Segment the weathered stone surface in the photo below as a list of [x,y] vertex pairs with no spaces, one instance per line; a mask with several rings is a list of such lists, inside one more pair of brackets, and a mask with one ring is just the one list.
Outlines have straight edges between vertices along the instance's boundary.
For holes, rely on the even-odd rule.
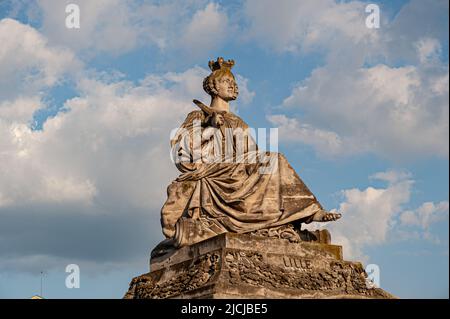
[[151,272],[133,279],[124,298],[394,298],[389,293],[377,288],[371,288],[366,283],[367,276],[361,263],[344,261],[342,257],[342,246],[310,242],[293,243],[288,240],[230,233],[226,233],[193,245],[181,248],[170,254],[151,259]]

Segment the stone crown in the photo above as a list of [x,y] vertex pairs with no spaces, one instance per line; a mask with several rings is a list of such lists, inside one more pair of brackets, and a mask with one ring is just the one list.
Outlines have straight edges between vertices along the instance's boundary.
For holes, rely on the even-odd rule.
[[223,57],[218,57],[216,61],[211,60],[208,64],[209,67],[213,72],[220,69],[225,68],[231,69],[234,65],[235,64],[234,60],[229,60],[225,61]]

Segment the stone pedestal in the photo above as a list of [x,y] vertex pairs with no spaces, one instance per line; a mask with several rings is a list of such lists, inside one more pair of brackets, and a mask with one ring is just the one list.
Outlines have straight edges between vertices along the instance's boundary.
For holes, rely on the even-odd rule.
[[191,246],[187,246],[160,257],[152,258],[150,266],[151,272],[134,278],[124,298],[324,298],[395,298],[380,288],[372,288],[366,282],[367,275],[361,263],[344,261],[342,257],[342,247],[318,242],[305,242],[293,243],[284,239],[261,237],[253,235],[226,233]]

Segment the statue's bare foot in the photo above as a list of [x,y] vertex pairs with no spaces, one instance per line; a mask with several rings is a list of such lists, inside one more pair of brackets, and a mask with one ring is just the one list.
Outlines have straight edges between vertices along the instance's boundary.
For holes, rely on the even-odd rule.
[[314,214],[312,221],[317,222],[322,222],[335,221],[341,218],[343,216],[339,213],[334,213],[328,212],[324,210],[322,210]]

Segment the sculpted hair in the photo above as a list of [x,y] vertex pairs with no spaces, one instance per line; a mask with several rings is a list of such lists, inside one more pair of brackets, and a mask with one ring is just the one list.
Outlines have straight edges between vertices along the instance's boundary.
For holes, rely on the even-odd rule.
[[215,85],[214,81],[219,79],[226,75],[231,75],[231,76],[234,80],[236,82],[235,78],[232,72],[228,69],[222,69],[214,71],[203,80],[203,88],[206,93],[211,96],[216,96],[218,93],[215,87]]
[[219,80],[221,78],[226,75],[230,75],[233,79],[235,83],[236,87],[236,93],[237,91],[237,87],[236,80],[231,70],[235,62],[232,60],[225,61],[222,57],[218,57],[216,61],[210,61],[208,65],[211,69],[212,73],[206,77],[203,81],[203,88],[206,93],[211,96],[216,96],[218,93],[215,86],[215,80]]

